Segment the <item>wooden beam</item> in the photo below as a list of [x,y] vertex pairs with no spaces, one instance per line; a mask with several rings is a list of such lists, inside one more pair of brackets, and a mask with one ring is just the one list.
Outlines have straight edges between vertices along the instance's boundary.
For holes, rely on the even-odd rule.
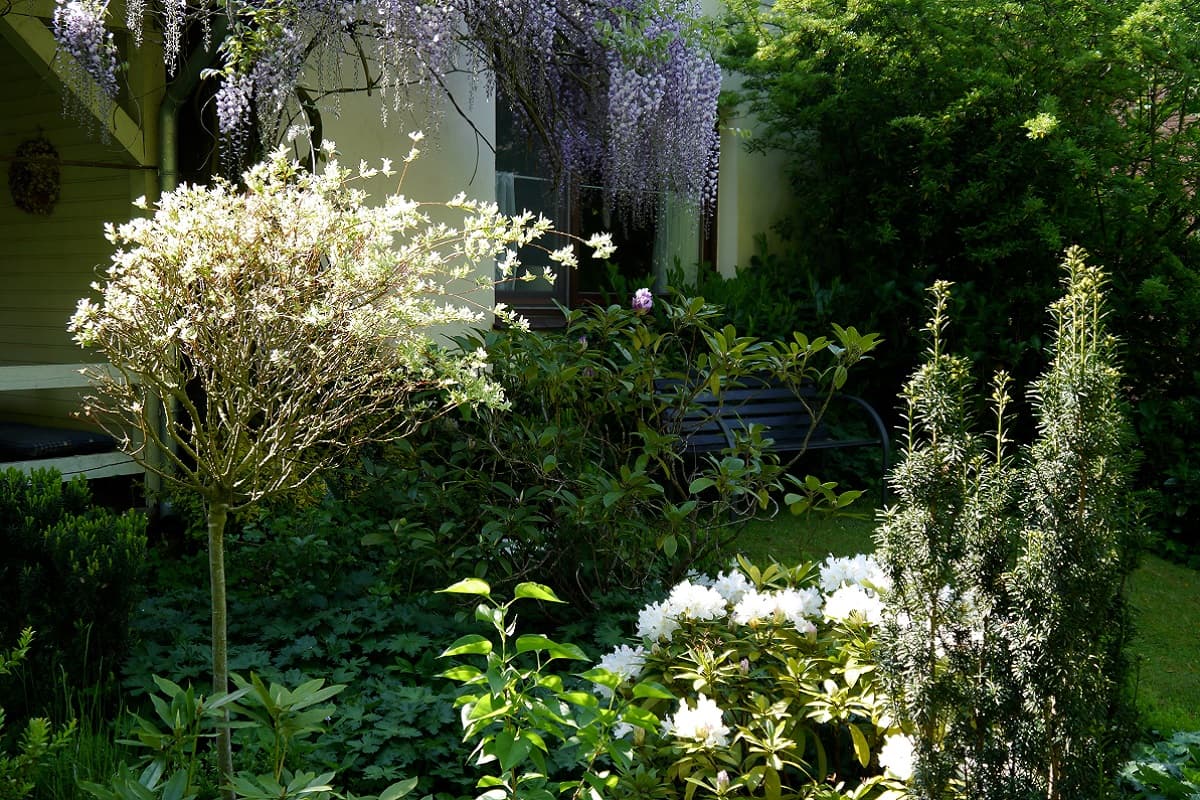
[[[57,44],[51,32],[39,18],[11,13],[0,16],[0,35],[12,45],[16,51],[46,78],[52,77],[68,91],[75,92],[72,82],[69,78],[64,60],[70,56],[58,53]],[[140,165],[152,165],[153,161],[149,152],[140,126],[118,105],[103,110],[87,97],[76,94],[76,98],[108,131],[109,135]]]

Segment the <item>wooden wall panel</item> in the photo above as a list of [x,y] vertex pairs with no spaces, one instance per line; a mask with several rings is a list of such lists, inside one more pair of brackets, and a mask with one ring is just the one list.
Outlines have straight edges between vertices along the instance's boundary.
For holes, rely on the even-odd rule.
[[[89,294],[99,266],[108,263],[112,249],[103,234],[105,222],[127,220],[132,213],[131,198],[145,192],[146,173],[120,167],[135,164],[119,144],[102,142],[87,125],[64,115],[59,87],[30,66],[10,43],[0,38],[0,108],[0,168],[0,364],[69,363],[98,360],[75,345],[65,327],[80,297]],[[63,165],[60,201],[49,216],[28,214],[15,206],[8,188],[9,159],[20,143],[41,133],[48,138],[65,161],[87,162],[96,166]],[[78,425],[69,416],[80,406],[78,390],[0,392],[0,417],[17,421]]]

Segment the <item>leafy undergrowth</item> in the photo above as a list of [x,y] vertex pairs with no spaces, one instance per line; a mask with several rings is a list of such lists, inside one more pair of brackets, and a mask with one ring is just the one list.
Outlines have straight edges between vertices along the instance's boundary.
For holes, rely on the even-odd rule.
[[1164,798],[1182,798],[1186,800],[1200,797],[1200,731],[1177,733],[1169,739],[1140,747],[1122,771],[1121,777],[1130,798],[1153,800]]

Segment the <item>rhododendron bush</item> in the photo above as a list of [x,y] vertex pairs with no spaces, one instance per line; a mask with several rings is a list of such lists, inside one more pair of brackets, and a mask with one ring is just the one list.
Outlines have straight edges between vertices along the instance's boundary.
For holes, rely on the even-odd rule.
[[[516,636],[507,622],[510,605],[490,601],[501,615],[481,605],[476,617],[492,622],[500,638],[498,645],[474,634],[461,638],[445,655],[489,655],[486,670],[460,664],[446,673],[469,687],[460,701],[468,740],[476,741],[483,766],[497,758],[501,770],[480,780],[482,789],[516,788],[519,795],[532,797],[547,779],[548,738],[560,739],[584,774],[560,786],[572,790],[589,787],[613,799],[655,796],[857,798],[900,797],[911,768],[911,744],[888,714],[889,702],[877,685],[875,633],[886,612],[880,595],[889,583],[871,557],[831,558],[820,564],[760,569],[745,561],[713,578],[697,574],[673,587],[664,600],[645,606],[637,617],[637,642],[619,645],[581,676],[592,683],[592,692],[580,692],[551,672],[554,660],[583,660],[580,650],[532,635]],[[491,588],[472,579],[451,590],[479,594]],[[515,599],[534,596],[527,583],[520,585]]]

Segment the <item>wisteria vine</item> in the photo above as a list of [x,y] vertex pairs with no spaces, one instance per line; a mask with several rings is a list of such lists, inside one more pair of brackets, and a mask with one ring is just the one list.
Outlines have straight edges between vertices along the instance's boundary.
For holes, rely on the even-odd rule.
[[[226,148],[243,149],[254,126],[265,139],[278,138],[295,108],[296,88],[306,80],[320,84],[305,91],[316,98],[340,89],[348,58],[366,83],[383,98],[382,115],[401,107],[421,93],[447,92],[445,77],[463,68],[488,77],[513,106],[519,125],[546,145],[559,179],[600,182],[616,200],[639,209],[655,208],[667,192],[699,204],[713,198],[718,138],[716,122],[721,73],[702,36],[697,0],[191,0],[129,0],[125,23],[138,45],[147,19],[154,17],[164,33],[164,62],[172,75],[183,60],[187,27],[198,21],[206,32],[218,14],[228,19],[228,32],[218,44],[215,72],[222,82],[215,96],[220,129]],[[109,0],[56,0],[54,31],[61,46],[108,97],[116,96],[119,58],[113,36],[106,28]]]

